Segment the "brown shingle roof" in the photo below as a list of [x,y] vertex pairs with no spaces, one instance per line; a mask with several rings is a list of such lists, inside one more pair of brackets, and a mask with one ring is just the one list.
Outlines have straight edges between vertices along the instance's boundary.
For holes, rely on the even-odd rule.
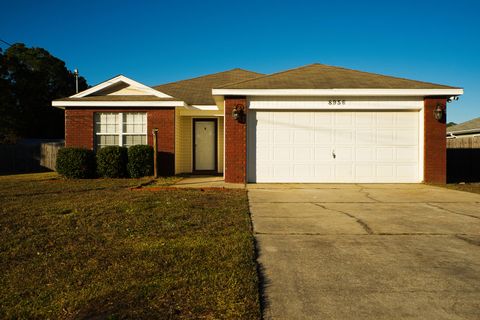
[[78,98],[62,98],[53,101],[176,101],[179,99],[171,98],[163,98],[152,95],[106,95],[104,96],[89,96]]
[[480,117],[474,119],[455,125],[451,126],[447,128],[447,132],[455,132],[469,130],[473,130],[477,129],[480,133]]
[[388,76],[320,64],[309,65],[276,73],[255,78],[256,79],[242,81],[225,85],[217,88],[240,89],[339,89],[450,89],[454,87]]
[[215,102],[212,96],[212,89],[230,83],[252,79],[264,75],[262,74],[237,68],[231,70],[180,81],[154,86],[154,89],[182,100],[191,105],[214,105]]

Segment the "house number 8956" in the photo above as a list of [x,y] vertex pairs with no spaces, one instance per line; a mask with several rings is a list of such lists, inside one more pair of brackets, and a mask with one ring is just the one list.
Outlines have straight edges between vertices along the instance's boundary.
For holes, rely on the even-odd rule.
[[344,105],[346,104],[346,100],[329,100],[328,103],[330,105]]

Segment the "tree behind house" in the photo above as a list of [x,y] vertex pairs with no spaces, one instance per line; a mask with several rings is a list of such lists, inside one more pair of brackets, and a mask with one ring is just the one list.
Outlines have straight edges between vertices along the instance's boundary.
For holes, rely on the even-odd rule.
[[[58,98],[69,96],[75,93],[75,79],[73,73],[67,69],[63,61],[53,56],[43,48],[28,48],[24,44],[18,43],[8,48],[5,52],[0,51],[0,143],[12,142],[17,138],[64,138],[64,114],[63,110],[51,107],[51,101]],[[88,86],[84,77],[79,77],[79,90],[85,90]]]

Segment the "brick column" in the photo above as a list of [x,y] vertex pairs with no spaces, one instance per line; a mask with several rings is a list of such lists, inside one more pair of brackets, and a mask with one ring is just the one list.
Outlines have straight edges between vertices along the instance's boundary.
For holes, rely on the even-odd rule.
[[153,141],[152,128],[158,128],[158,173],[162,176],[167,176],[174,175],[175,171],[175,108],[160,108],[156,109],[149,109],[147,112],[147,120],[148,118],[147,130],[148,144],[153,146]]
[[225,182],[234,183],[246,183],[246,151],[247,145],[246,140],[247,138],[246,123],[242,123],[232,118],[232,112],[236,105],[240,104],[244,106],[245,114],[247,111],[247,104],[246,97],[237,97],[234,96],[230,97],[225,97],[225,108],[224,112],[225,126],[225,173],[224,171]]
[[[442,184],[446,183],[446,98],[424,98],[424,182],[429,183],[435,183]],[[444,110],[444,117],[439,121],[435,119],[433,113],[438,104],[440,104]]]

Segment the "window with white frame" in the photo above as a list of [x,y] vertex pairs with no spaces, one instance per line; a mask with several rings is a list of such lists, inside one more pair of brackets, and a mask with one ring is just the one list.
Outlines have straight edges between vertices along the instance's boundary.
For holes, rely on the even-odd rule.
[[134,145],[143,144],[147,144],[147,117],[146,113],[129,113],[108,112],[104,113],[95,113],[95,140],[96,148],[99,149],[108,146],[124,146],[128,147]]

